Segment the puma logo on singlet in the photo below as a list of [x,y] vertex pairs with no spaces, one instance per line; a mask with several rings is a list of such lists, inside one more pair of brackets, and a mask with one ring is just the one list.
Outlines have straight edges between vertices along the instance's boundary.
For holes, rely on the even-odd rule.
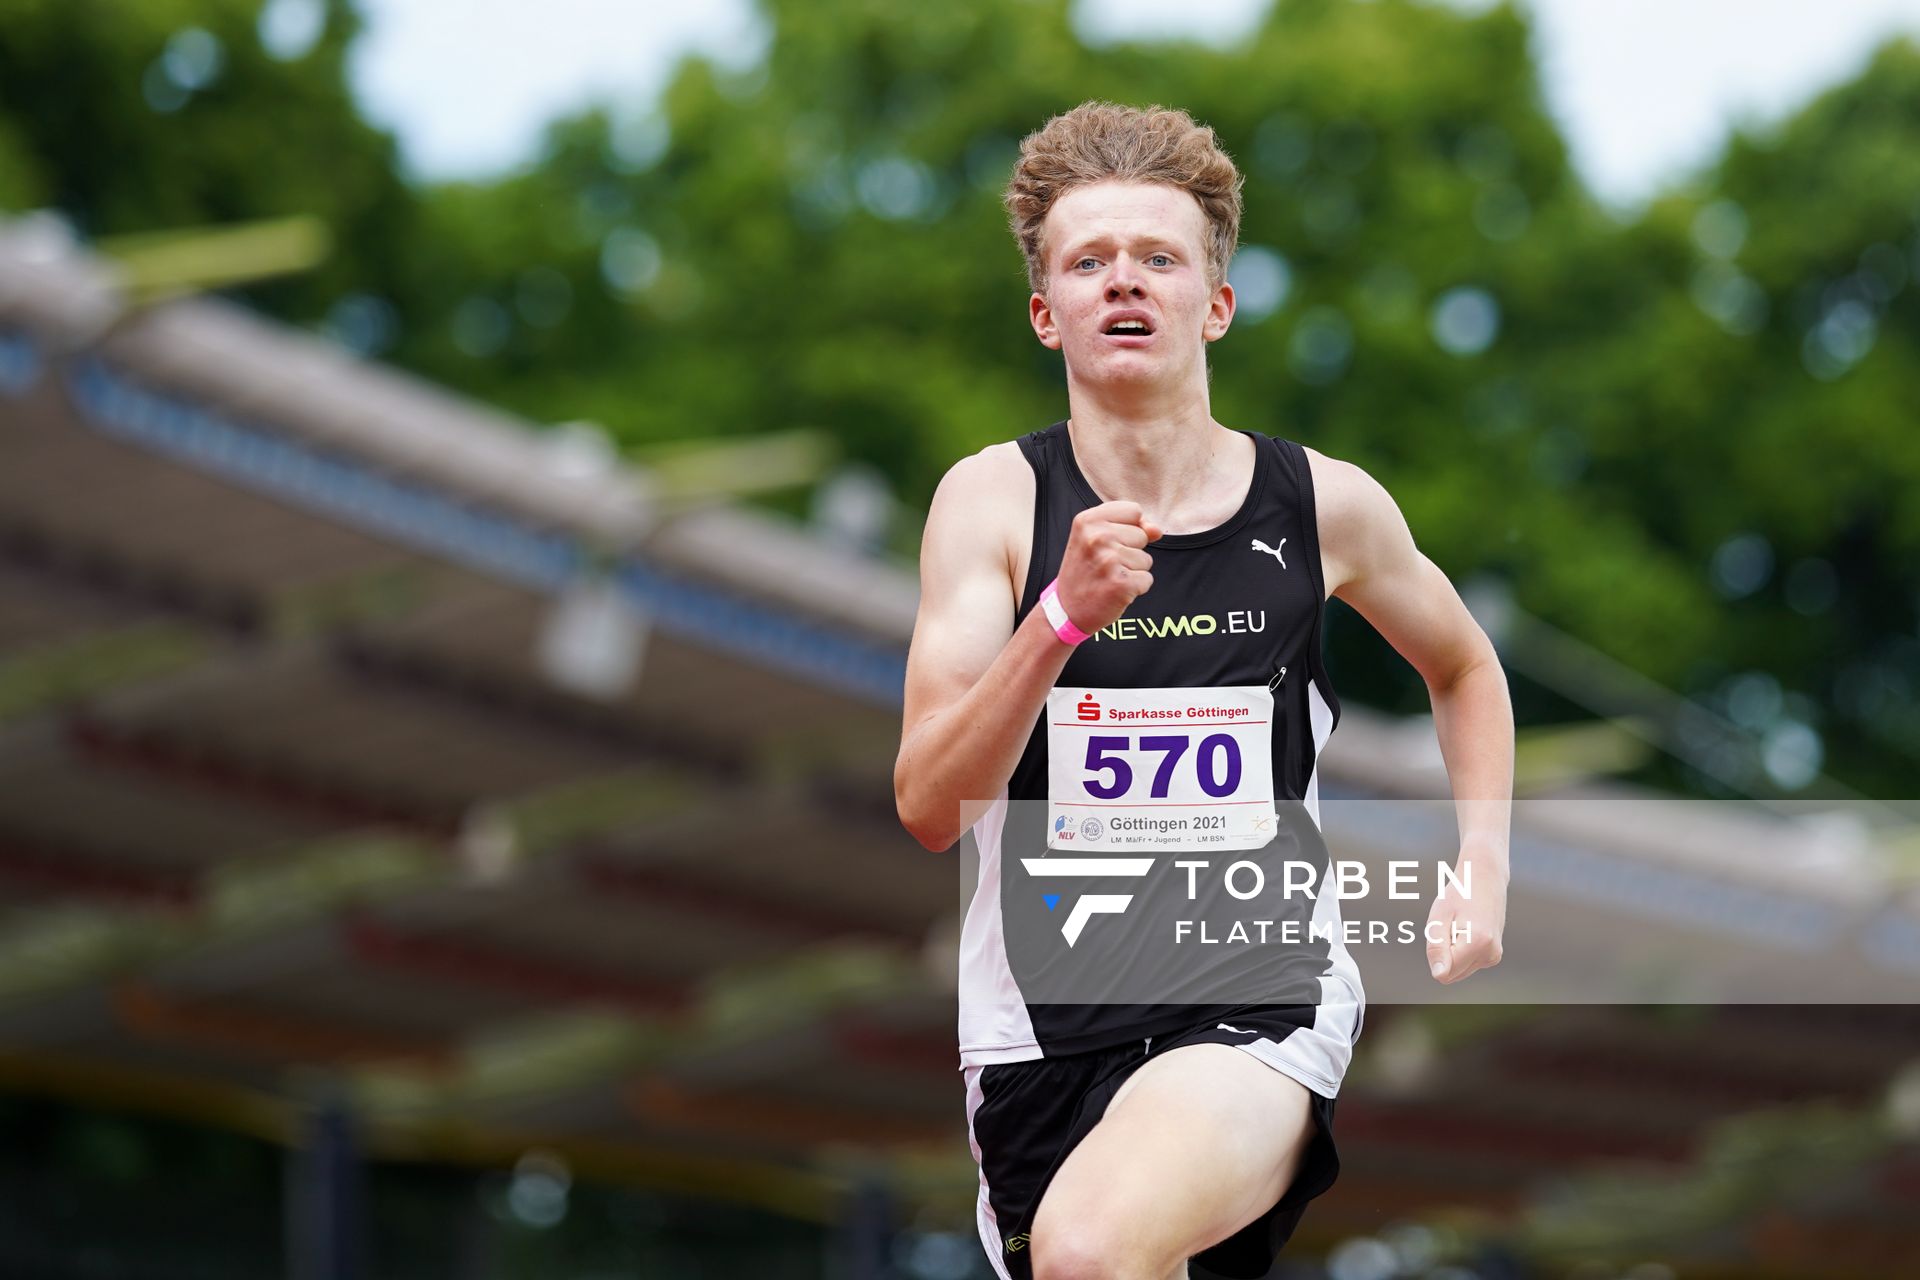
[[1278,547],[1269,547],[1262,541],[1254,538],[1251,543],[1251,549],[1272,555],[1278,560],[1282,568],[1287,567],[1282,553],[1286,539],[1282,537]]

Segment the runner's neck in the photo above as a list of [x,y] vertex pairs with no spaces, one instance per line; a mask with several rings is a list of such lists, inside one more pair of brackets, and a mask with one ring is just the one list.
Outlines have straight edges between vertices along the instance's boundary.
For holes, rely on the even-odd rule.
[[1169,534],[1214,527],[1240,508],[1251,482],[1255,456],[1249,440],[1204,415],[1188,420],[1133,421],[1095,416],[1090,420],[1077,414],[1068,420],[1068,432],[1079,469],[1100,499],[1139,502],[1145,513]]

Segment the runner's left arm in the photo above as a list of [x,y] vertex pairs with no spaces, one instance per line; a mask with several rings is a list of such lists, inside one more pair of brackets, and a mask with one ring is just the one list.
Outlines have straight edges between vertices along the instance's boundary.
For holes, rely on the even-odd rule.
[[1492,644],[1440,568],[1419,550],[1402,512],[1386,489],[1359,467],[1311,452],[1323,559],[1329,592],[1350,604],[1420,673],[1429,690],[1438,738],[1457,809],[1461,845],[1460,871],[1472,866],[1476,897],[1471,911],[1476,927],[1473,947],[1432,956],[1447,963],[1438,975],[1451,982],[1500,959],[1499,932],[1503,924],[1513,778],[1514,724],[1507,679]]

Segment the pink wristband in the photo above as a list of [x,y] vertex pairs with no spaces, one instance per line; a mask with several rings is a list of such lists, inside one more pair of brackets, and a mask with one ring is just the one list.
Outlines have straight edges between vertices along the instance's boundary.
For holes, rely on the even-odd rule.
[[1057,577],[1045,586],[1040,594],[1039,603],[1056,634],[1062,641],[1070,645],[1077,645],[1090,638],[1090,634],[1077,627],[1068,617],[1058,598]]

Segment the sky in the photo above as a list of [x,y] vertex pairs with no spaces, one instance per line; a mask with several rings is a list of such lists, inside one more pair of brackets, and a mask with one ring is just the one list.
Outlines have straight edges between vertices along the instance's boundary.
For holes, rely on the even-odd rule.
[[[1826,86],[1855,74],[1878,43],[1896,32],[1920,35],[1920,0],[1521,0],[1534,16],[1545,91],[1584,179],[1603,201],[1625,212],[1715,154],[1732,125],[1777,120]],[[411,172],[429,179],[490,176],[531,158],[545,122],[601,98],[639,107],[654,99],[680,55],[693,49],[736,65],[751,63],[765,44],[749,0],[542,0],[361,0],[370,27],[357,49],[352,74],[364,111],[396,132]],[[1228,42],[1256,26],[1272,0],[1078,0],[1075,23],[1089,41],[1166,36]],[[1485,8],[1481,0],[1454,0],[1457,8]]]

